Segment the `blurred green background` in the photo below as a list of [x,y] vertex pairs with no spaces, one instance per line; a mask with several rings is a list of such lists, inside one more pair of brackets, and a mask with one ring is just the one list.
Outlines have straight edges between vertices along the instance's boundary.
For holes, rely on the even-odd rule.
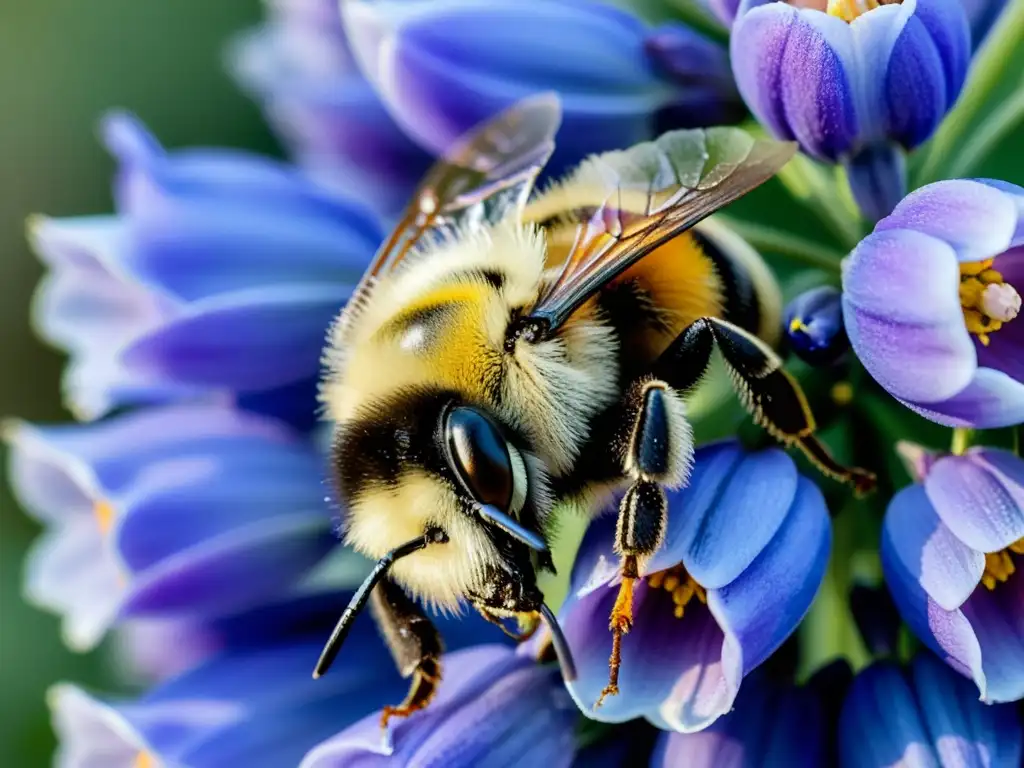
[[[29,300],[42,270],[24,243],[24,219],[35,211],[57,216],[104,212],[110,209],[110,176],[113,166],[95,137],[98,116],[112,107],[125,107],[139,114],[169,147],[196,144],[236,146],[275,154],[279,152],[255,108],[225,76],[222,65],[223,44],[231,34],[256,22],[263,13],[258,0],[0,0],[0,250],[0,416],[49,421],[67,418],[59,402],[60,355],[36,341],[28,324]],[[72,655],[60,642],[58,620],[20,602],[22,556],[39,529],[15,507],[0,476],[0,765],[32,768],[49,764],[54,744],[43,694],[54,681],[71,679],[102,688],[112,677],[103,665],[103,650],[87,656]],[[812,237],[822,232],[814,218],[782,196],[761,196],[737,206],[738,213],[790,227]],[[1024,184],[1024,131],[1018,129],[976,172]],[[998,105],[1023,86],[1018,75],[995,92],[990,105]],[[680,0],[644,0],[655,4]]]
[[[40,212],[58,216],[109,211],[111,204],[109,179],[113,166],[97,139],[97,118],[111,107],[125,107],[139,114],[167,145],[220,144],[277,152],[257,110],[231,83],[222,69],[222,46],[229,35],[256,22],[263,15],[260,0],[0,0],[0,374],[0,416],[46,421],[68,418],[59,401],[60,355],[35,340],[28,324],[28,301],[42,270],[25,245],[24,220],[29,213]],[[49,765],[54,742],[43,697],[47,687],[57,680],[72,679],[103,686],[102,651],[88,656],[74,656],[60,644],[58,620],[20,602],[22,557],[39,528],[19,512],[0,478],[0,765],[21,768]]]

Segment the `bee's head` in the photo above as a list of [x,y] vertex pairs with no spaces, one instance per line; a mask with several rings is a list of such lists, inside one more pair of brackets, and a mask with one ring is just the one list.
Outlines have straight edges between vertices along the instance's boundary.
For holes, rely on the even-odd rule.
[[439,606],[454,609],[462,599],[496,615],[538,611],[543,598],[536,585],[536,568],[551,566],[544,529],[550,506],[544,474],[524,438],[481,405],[467,402],[455,392],[418,389],[396,393],[362,408],[353,419],[339,427],[335,443],[334,468],[338,491],[346,511],[346,540],[368,556],[379,558],[409,540],[437,528],[448,540],[425,548],[395,563],[391,572],[395,580],[420,597]]

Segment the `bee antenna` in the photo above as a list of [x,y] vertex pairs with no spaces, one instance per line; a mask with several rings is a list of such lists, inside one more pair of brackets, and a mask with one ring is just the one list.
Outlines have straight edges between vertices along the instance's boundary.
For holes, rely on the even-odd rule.
[[424,548],[433,543],[445,543],[449,540],[447,534],[439,528],[431,528],[423,535],[404,544],[389,552],[379,559],[353,596],[335,626],[320,656],[313,673],[314,680],[320,677],[331,667],[352,628],[355,619],[364,607],[374,587],[383,579],[394,562]]
[[547,625],[551,633],[553,646],[562,672],[563,679],[568,682],[576,679],[577,673],[573,657],[568,643],[555,616],[547,605],[542,603],[540,609],[541,616]]

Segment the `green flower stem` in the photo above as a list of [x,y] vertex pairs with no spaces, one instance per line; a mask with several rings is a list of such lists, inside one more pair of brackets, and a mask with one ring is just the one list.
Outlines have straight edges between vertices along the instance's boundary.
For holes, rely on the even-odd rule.
[[778,254],[789,260],[818,269],[839,274],[843,254],[836,250],[809,240],[791,232],[751,221],[743,221],[720,215],[717,218],[736,233],[741,238],[759,250]]
[[976,166],[983,161],[998,144],[1020,125],[1024,124],[1024,79],[1011,96],[990,114],[974,134],[972,139],[957,156],[948,174],[950,178],[966,178]]
[[948,167],[956,148],[966,131],[972,126],[975,116],[986,103],[1008,64],[1012,61],[1017,50],[1024,45],[1024,0],[1010,0],[974,60],[959,100],[931,141],[925,160],[917,179],[918,186],[944,177],[943,166]]
[[719,215],[717,218],[728,227],[757,249],[778,254],[790,260],[806,266],[838,274],[843,254],[839,251],[804,238],[786,231],[757,223],[739,220]]
[[954,455],[963,455],[970,446],[973,434],[973,430],[966,428],[954,428],[953,431],[950,450]]
[[851,249],[861,240],[861,226],[859,215],[852,215],[845,201],[845,193],[836,182],[836,177],[825,172],[822,167],[802,154],[798,154],[776,175],[796,200],[814,212],[835,235],[844,248]]

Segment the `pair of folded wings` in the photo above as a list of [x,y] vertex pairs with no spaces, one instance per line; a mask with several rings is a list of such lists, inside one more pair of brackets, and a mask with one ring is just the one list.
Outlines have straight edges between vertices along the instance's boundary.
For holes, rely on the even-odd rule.
[[671,131],[654,141],[589,158],[563,183],[558,200],[572,200],[572,208],[537,214],[545,208],[543,196],[531,205],[529,201],[535,180],[554,149],[554,138],[560,123],[560,107],[555,94],[545,94],[518,103],[463,137],[425,176],[393,233],[380,248],[349,303],[356,306],[378,279],[395,268],[434,232],[496,223],[513,212],[524,221],[563,215],[579,222],[573,244],[527,315],[544,322],[550,331],[558,327],[594,293],[653,250],[770,178],[794,155],[794,144],[753,138],[735,127]]

